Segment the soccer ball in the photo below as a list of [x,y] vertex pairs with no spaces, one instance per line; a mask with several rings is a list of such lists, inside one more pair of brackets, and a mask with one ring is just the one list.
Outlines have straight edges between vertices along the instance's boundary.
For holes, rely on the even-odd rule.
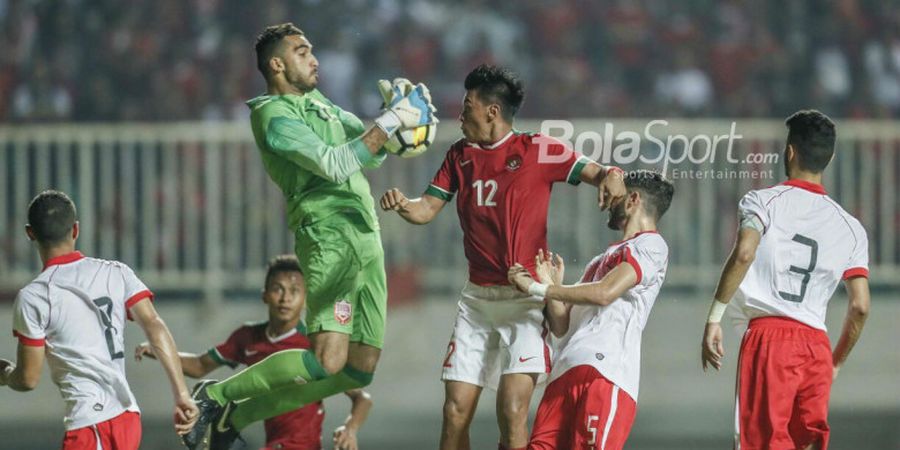
[[384,144],[384,149],[389,152],[404,158],[410,158],[418,156],[424,153],[435,140],[437,124],[428,125],[409,130],[403,130],[398,132]]

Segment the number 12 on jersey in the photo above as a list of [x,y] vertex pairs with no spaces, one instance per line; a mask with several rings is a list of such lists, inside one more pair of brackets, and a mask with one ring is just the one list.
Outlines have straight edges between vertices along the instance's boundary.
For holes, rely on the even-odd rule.
[[476,180],[472,185],[476,190],[476,198],[477,206],[483,206],[492,207],[497,206],[494,201],[494,197],[498,188],[498,185],[496,181],[492,179],[486,180]]

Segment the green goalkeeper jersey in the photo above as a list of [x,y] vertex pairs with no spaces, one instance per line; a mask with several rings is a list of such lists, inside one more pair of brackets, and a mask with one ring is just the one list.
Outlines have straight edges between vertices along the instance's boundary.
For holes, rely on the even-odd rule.
[[369,184],[361,169],[379,167],[385,158],[385,153],[374,157],[362,141],[361,136],[365,130],[362,122],[354,115],[339,108],[315,89],[303,95],[263,95],[247,102],[251,110],[251,125],[256,143],[261,152],[265,170],[285,194],[290,227],[295,232],[302,226],[309,225],[336,213],[358,213],[373,231],[379,229]]

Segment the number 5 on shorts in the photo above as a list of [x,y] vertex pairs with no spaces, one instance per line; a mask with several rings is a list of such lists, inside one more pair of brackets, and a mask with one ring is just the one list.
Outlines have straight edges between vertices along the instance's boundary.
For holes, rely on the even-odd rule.
[[591,438],[588,442],[589,445],[596,445],[597,430],[597,426],[592,426],[592,423],[599,421],[599,416],[595,415],[588,415],[586,425],[587,431],[591,434]]

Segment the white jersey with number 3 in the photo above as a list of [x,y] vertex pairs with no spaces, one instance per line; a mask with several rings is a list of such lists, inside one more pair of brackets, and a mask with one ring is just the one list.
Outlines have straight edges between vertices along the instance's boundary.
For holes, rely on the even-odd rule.
[[821,185],[797,180],[790,180],[782,184],[765,189],[751,191],[744,196],[739,205],[740,215],[756,215],[764,227],[755,258],[733,299],[739,324],[753,318],[767,316],[784,316],[822,330],[826,330],[825,319],[827,305],[840,280],[858,276],[868,277],[868,244],[866,232],[859,222],[828,196]]
[[24,345],[45,346],[52,379],[59,388],[66,405],[65,428],[69,430],[81,428],[111,419],[126,411],[140,411],[126,380],[125,369],[124,326],[129,307],[153,295],[128,266],[118,262],[85,257],[76,252],[49,260],[39,276],[19,292],[14,305],[14,333]]

